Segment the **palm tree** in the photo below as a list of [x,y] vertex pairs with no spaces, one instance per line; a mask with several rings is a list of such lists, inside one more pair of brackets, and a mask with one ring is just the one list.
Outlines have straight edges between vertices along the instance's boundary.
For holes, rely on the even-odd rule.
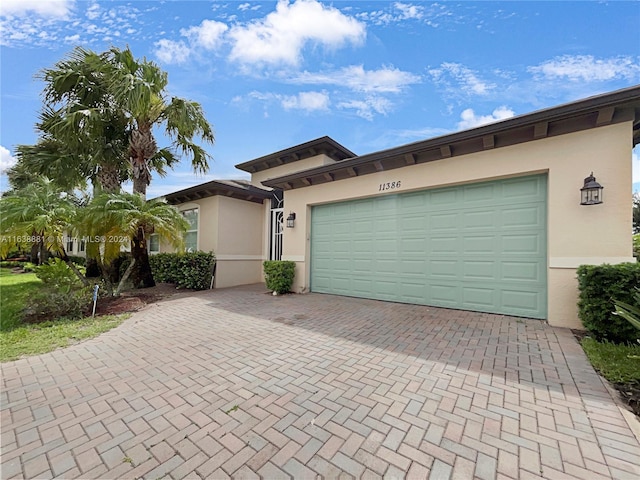
[[[79,172],[89,179],[93,172],[105,191],[115,191],[113,178],[122,179],[125,171],[133,180],[133,192],[145,196],[153,171],[164,177],[166,168],[179,163],[179,155],[186,156],[196,172],[207,172],[210,156],[195,140],[213,143],[214,135],[200,105],[182,98],[170,97],[167,92],[168,75],[153,62],[135,59],[129,48],[123,50],[113,48],[101,54],[77,47],[63,60],[40,74],[46,85],[43,95],[49,107],[44,109],[38,129],[64,145],[63,153],[73,153],[70,157],[59,156],[57,160],[25,149],[24,156],[33,159],[32,165],[48,165],[42,172],[59,178],[61,172]],[[146,278],[136,279],[136,284],[147,286],[154,285],[147,259],[135,245],[142,245],[145,239],[134,232],[131,240],[133,245],[132,253],[141,265],[137,273],[149,272]],[[155,128],[163,128],[165,135],[173,141],[169,147],[158,148],[154,132]],[[37,144],[39,153],[45,147]]]
[[50,180],[44,177],[38,177],[34,182],[20,189],[11,191],[5,196],[0,199],[0,210],[2,214],[2,223],[1,232],[3,241],[21,243],[35,243],[38,247],[38,253],[41,263],[45,260],[49,251],[54,251],[66,262],[84,283],[88,283],[73,264],[66,253],[65,244],[66,237],[72,229],[77,216],[77,200],[74,196],[63,191]]
[[100,232],[107,242],[104,249],[106,262],[120,251],[120,246],[127,244],[129,239],[134,239],[131,244],[132,256],[132,267],[137,274],[133,276],[135,287],[147,287],[152,285],[136,282],[143,282],[149,278],[153,281],[149,265],[146,241],[149,234],[158,233],[162,239],[178,249],[184,249],[184,234],[188,228],[188,223],[177,209],[169,204],[163,199],[145,200],[141,194],[118,193],[98,195],[89,205],[85,213],[85,220],[84,224],[90,232]]
[[[167,73],[161,70],[158,65],[143,58],[141,61],[134,58],[129,48],[122,50],[113,47],[107,54],[108,60],[105,76],[109,79],[109,90],[114,100],[114,104],[127,116],[130,131],[129,146],[129,154],[134,185],[133,191],[144,195],[151,180],[150,168],[154,158],[160,156],[169,167],[177,162],[176,151],[190,158],[193,169],[197,172],[205,173],[208,169],[209,154],[199,145],[193,141],[195,137],[212,144],[214,140],[214,134],[199,104],[174,96],[169,100],[166,90],[168,79]],[[174,141],[171,147],[158,150],[153,130],[155,126],[164,127],[166,135]]]

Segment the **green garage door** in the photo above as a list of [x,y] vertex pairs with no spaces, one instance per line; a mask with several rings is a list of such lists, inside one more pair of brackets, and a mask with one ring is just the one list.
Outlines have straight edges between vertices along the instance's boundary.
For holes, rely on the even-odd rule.
[[546,319],[546,176],[530,176],[497,181],[384,196],[316,206],[312,210],[311,245],[311,290],[315,292],[496,313]]

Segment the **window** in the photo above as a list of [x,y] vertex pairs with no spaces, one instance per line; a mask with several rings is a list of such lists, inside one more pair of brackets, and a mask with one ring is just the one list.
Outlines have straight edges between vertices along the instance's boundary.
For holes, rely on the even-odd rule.
[[182,211],[183,215],[189,224],[188,230],[185,234],[185,250],[188,252],[193,252],[197,251],[198,247],[197,241],[198,225],[198,211],[197,207],[192,209]]
[[73,252],[74,242],[73,238],[69,237],[67,239],[66,251],[69,253],[71,253]]
[[80,240],[79,247],[79,252],[85,252],[86,246],[86,245],[84,240]]
[[151,234],[149,237],[149,252],[152,253],[159,253],[160,251],[160,239],[158,234]]

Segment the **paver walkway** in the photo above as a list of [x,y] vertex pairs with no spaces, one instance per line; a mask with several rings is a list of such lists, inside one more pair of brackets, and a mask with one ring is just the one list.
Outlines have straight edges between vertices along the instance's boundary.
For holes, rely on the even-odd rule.
[[135,314],[118,328],[89,341],[62,350],[2,365],[2,478],[251,478],[391,478],[440,479],[617,478],[640,479],[640,446],[609,393],[588,362],[570,331],[552,328],[541,321],[314,294],[271,297],[261,285],[176,296]]

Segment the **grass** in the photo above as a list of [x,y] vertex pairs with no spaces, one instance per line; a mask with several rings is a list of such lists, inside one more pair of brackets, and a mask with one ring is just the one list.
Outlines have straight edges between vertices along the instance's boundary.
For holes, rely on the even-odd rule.
[[29,295],[39,290],[43,283],[38,279],[34,273],[16,274],[5,268],[0,268],[0,332],[5,332],[21,324],[19,315],[25,304]]
[[29,295],[41,288],[42,282],[33,274],[14,274],[7,270],[0,268],[0,362],[10,361],[25,356],[46,353],[61,347],[65,347],[86,339],[92,338],[117,326],[130,316],[128,314],[97,317],[93,318],[89,317],[78,320],[61,319],[32,325],[21,323],[19,315],[28,299]]
[[594,368],[604,377],[612,383],[629,383],[640,382],[640,345],[620,345],[607,342],[599,342],[592,338],[587,337],[582,340],[582,346]]

